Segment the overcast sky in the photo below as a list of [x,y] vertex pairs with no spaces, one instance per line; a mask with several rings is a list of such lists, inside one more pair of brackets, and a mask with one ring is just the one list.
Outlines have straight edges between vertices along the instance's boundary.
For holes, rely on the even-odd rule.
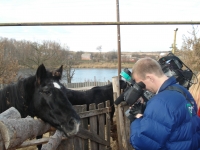
[[[116,21],[116,0],[0,0],[0,23],[17,22],[97,22]],[[0,27],[0,37],[13,38],[19,40],[29,40],[37,42],[45,40],[50,40],[58,42],[63,45],[69,46],[70,50],[77,51],[92,51],[97,52],[97,47],[101,45],[102,47],[102,52],[117,50],[117,27],[113,25],[114,26],[44,26],[12,27]],[[119,0],[120,8],[120,21],[200,21],[199,15],[200,13],[200,0]],[[188,31],[192,31],[192,25],[134,25],[120,25],[121,33],[121,51],[169,51],[174,39],[174,30],[178,28],[176,41],[178,48],[181,48],[183,35],[188,35]]]

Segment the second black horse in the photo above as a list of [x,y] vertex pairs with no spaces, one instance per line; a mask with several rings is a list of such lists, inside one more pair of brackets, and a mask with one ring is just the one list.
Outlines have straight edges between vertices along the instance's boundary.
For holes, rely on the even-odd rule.
[[[87,110],[89,110],[89,104],[95,103],[96,105],[100,103],[104,102],[108,100],[110,100],[111,110],[111,124],[113,121],[113,116],[115,111],[113,95],[113,87],[111,82],[110,84],[103,86],[97,86],[85,91],[80,91],[69,89],[66,90],[67,98],[68,96],[69,100],[72,104],[73,105],[80,105],[87,104]],[[128,85],[124,80],[120,80],[120,89],[125,90]]]

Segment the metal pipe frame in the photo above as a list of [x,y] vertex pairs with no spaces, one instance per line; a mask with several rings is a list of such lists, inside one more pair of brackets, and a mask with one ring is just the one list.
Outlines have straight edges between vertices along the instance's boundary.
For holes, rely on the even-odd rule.
[[143,22],[25,22],[7,23],[0,23],[0,26],[58,26],[75,25],[195,25],[200,24],[200,21],[149,21],[145,21]]

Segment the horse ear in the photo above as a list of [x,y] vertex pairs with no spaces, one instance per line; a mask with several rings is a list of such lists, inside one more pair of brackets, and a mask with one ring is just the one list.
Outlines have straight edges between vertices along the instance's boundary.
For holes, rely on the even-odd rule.
[[42,80],[46,77],[46,74],[47,72],[45,67],[42,63],[38,68],[36,74],[36,83],[37,85],[41,84]]
[[63,69],[63,65],[61,65],[61,67],[55,71],[52,72],[52,77],[53,75],[56,79],[60,80],[62,76]]

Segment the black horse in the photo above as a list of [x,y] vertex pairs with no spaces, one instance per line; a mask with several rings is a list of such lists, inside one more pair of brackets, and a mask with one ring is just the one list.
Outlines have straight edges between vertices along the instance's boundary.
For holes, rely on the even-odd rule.
[[0,91],[0,113],[6,110],[11,107],[15,107],[20,113],[22,117],[30,116],[34,117],[35,116],[50,124],[52,126],[64,132],[66,136],[74,135],[78,132],[80,123],[80,117],[73,108],[72,104],[69,101],[66,95],[67,91],[64,85],[62,85],[59,81],[61,78],[63,69],[63,65],[57,70],[53,72],[48,71],[42,63],[37,70],[36,75],[21,79],[15,84],[11,84],[6,87]]
[[[110,100],[111,110],[111,124],[113,121],[113,116],[115,111],[113,95],[113,87],[111,82],[110,84],[102,86],[97,86],[85,91],[79,91],[75,90],[67,89],[67,93],[66,93],[69,100],[72,104],[73,105],[80,105],[87,104],[87,110],[89,110],[89,104],[95,103],[96,105],[100,103],[104,102],[108,100]],[[120,80],[120,89],[125,90],[128,85],[124,80]]]

